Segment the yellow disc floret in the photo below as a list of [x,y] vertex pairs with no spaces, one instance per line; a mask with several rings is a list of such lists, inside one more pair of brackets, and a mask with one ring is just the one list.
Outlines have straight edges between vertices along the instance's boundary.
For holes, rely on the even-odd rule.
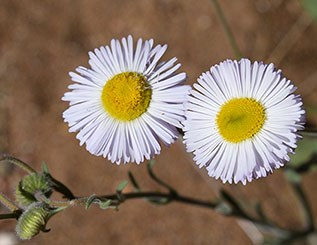
[[137,118],[145,112],[146,112],[150,103],[152,92],[146,79],[143,75],[135,72],[125,72],[117,75],[107,81],[103,89],[101,98],[104,107],[107,112],[113,117],[119,120],[124,121],[129,121],[133,120]]
[[234,98],[223,104],[221,108],[217,115],[216,120],[217,125],[220,133],[223,138],[229,142],[234,143],[238,143],[251,138],[260,131],[266,119],[265,109],[261,103],[251,98]]

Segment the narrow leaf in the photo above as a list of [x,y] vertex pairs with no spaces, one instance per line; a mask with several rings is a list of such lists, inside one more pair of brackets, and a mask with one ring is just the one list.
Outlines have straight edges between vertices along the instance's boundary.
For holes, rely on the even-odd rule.
[[221,202],[223,203],[218,204],[215,209],[215,211],[219,213],[224,215],[228,215],[232,213],[232,209],[227,203]]
[[112,202],[112,200],[107,200],[105,201],[101,201],[100,200],[99,205],[101,209],[106,209],[110,207]]
[[122,192],[123,189],[128,185],[128,181],[126,180],[123,181],[117,186],[116,191],[118,192]]
[[87,200],[85,204],[85,208],[88,209],[91,205],[97,198],[98,197],[94,194],[92,194]]
[[49,175],[49,171],[48,166],[43,160],[42,165],[42,169],[43,173],[48,173]]

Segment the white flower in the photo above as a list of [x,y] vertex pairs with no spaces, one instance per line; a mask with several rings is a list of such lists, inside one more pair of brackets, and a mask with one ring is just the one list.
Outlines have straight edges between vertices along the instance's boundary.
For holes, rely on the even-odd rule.
[[159,141],[167,145],[172,144],[179,134],[177,129],[182,127],[180,122],[184,120],[184,112],[183,103],[190,90],[189,86],[179,85],[185,81],[186,73],[174,73],[180,66],[175,58],[163,63],[158,63],[167,49],[167,45],[153,47],[153,39],[144,41],[139,39],[134,51],[132,36],[120,40],[113,39],[110,46],[103,46],[89,53],[89,63],[92,68],[86,68],[81,66],[76,69],[76,73],[70,71],[70,76],[75,83],[69,86],[70,92],[65,93],[63,100],[70,102],[70,106],[63,114],[63,118],[69,124],[70,132],[78,132],[77,137],[80,141],[80,145],[86,144],[87,150],[94,155],[106,157],[113,162],[119,163],[134,162],[139,163],[160,153],[161,147]]
[[297,89],[290,81],[283,77],[281,71],[275,69],[273,64],[266,65],[261,62],[251,63],[247,58],[239,61],[228,60],[212,67],[209,72],[203,73],[195,84],[188,101],[185,106],[184,139],[188,152],[194,152],[194,159],[199,167],[206,167],[210,176],[220,178],[223,182],[236,183],[240,181],[245,184],[255,178],[265,177],[275,169],[284,165],[289,159],[288,153],[292,153],[296,146],[296,142],[299,137],[297,131],[303,129],[305,111],[302,108],[301,97],[292,93]]

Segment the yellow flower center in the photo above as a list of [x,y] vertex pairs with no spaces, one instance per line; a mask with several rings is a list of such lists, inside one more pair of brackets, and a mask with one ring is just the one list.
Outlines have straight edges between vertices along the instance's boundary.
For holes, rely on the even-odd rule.
[[217,115],[216,120],[217,125],[219,130],[222,137],[229,142],[236,143],[241,142],[252,137],[259,132],[263,125],[266,119],[265,109],[262,104],[255,100],[251,98],[234,98],[223,104],[221,108]]
[[150,103],[152,91],[149,86],[145,77],[142,75],[135,72],[125,72],[119,74],[108,80],[103,89],[101,98],[104,107],[107,112],[113,117],[119,120],[124,121],[129,121],[133,120],[141,115],[146,112],[148,107]]

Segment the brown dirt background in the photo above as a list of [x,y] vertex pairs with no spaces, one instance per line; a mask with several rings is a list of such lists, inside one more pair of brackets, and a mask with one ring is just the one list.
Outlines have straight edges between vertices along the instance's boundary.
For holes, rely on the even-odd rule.
[[[113,193],[118,183],[127,178],[127,170],[132,171],[146,190],[159,189],[146,174],[146,164],[117,166],[100,157],[91,156],[84,148],[79,146],[74,134],[69,134],[67,125],[63,121],[61,115],[68,105],[60,100],[71,81],[67,73],[80,65],[87,66],[88,51],[109,43],[111,38],[119,38],[131,34],[136,38],[154,38],[155,42],[170,45],[165,58],[178,57],[188,75],[188,85],[194,82],[200,73],[209,69],[211,65],[234,56],[210,0],[116,0],[66,0],[62,1],[34,0],[0,0],[0,152],[10,154],[30,163],[34,168],[39,169],[42,161],[47,162],[53,175],[68,185],[77,195],[104,194]],[[174,203],[164,207],[157,207],[139,199],[123,204],[118,212],[111,210],[103,211],[94,207],[86,211],[81,207],[71,208],[53,218],[47,226],[53,230],[46,234],[42,233],[30,241],[17,243],[27,244],[253,244],[236,219],[224,217],[211,210]],[[317,99],[317,22],[309,24],[308,17],[302,17],[304,13],[298,0],[222,0],[221,4],[242,52],[251,59],[277,63],[287,77],[294,81],[308,106],[316,105]],[[282,169],[267,178],[255,181],[244,187],[240,185],[223,186],[250,209],[257,200],[261,200],[266,214],[283,227],[301,229],[304,225],[298,202],[284,178]],[[185,153],[184,146],[179,141],[169,148],[164,147],[160,156],[156,157],[155,171],[183,194],[210,200],[217,196],[217,191],[223,184],[210,178],[196,167],[189,154]],[[10,197],[21,173],[15,169],[1,167],[0,189]],[[317,172],[304,175],[304,186],[317,221]],[[295,24],[299,29],[287,42],[295,42],[290,50],[280,49],[274,51],[284,37],[289,34]],[[13,231],[15,226],[14,220],[0,222],[0,231]],[[309,111],[308,120],[311,126],[316,126],[316,116]],[[279,52],[285,53],[280,60]],[[295,244],[309,244],[303,241]]]

